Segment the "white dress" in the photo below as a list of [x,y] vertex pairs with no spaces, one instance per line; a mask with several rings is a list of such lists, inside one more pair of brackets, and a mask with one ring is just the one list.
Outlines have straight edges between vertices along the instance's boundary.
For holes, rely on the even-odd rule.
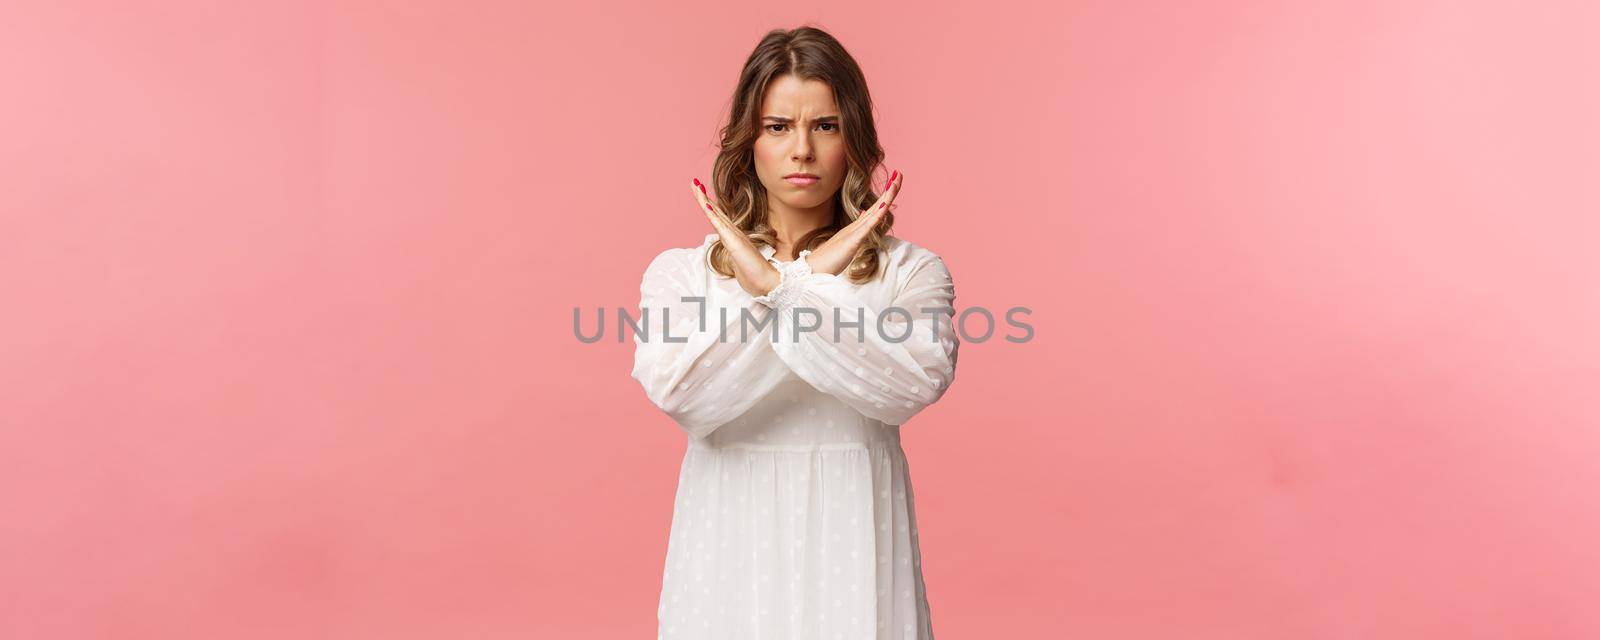
[[[812,272],[804,259],[776,261],[771,246],[761,251],[783,273],[779,287],[756,298],[705,264],[714,232],[697,248],[670,248],[654,258],[643,275],[633,374],[651,400],[688,434],[662,577],[657,638],[707,640],[928,640],[934,637],[922,573],[912,486],[900,440],[901,424],[945,394],[953,379],[959,342],[952,323],[954,284],[940,256],[893,235],[885,238],[878,277],[860,286],[841,276]],[[741,310],[748,310],[747,333],[741,340]],[[835,338],[834,310],[839,309],[840,331]],[[818,330],[798,331],[796,320]],[[663,309],[671,329],[663,335]]]

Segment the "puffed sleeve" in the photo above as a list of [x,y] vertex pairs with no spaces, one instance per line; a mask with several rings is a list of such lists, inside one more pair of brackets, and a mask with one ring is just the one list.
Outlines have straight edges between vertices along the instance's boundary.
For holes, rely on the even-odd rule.
[[[935,254],[925,251],[910,265],[908,278],[899,287],[891,305],[880,310],[865,303],[844,276],[813,272],[802,256],[784,269],[780,283],[772,292],[754,299],[778,313],[774,351],[796,374],[820,390],[838,398],[867,417],[898,426],[942,397],[953,381],[959,345],[953,321],[955,289],[945,262]],[[841,325],[835,337],[835,319]],[[816,330],[800,330],[815,325]]]
[[[705,299],[708,268],[698,264],[704,255],[692,249],[676,248],[662,252],[649,264],[642,279],[639,318],[640,330],[634,333],[635,350],[632,377],[641,384],[648,398],[693,438],[702,438],[746,411],[785,379],[788,369],[773,351],[771,310],[746,296],[732,297],[736,304],[719,306]],[[741,331],[741,309],[749,309],[752,318]],[[718,308],[726,309],[726,325]],[[671,327],[663,333],[664,323]]]

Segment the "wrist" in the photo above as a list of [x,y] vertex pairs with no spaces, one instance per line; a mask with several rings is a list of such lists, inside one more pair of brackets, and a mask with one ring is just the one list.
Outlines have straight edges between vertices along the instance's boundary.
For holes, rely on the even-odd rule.
[[777,276],[772,287],[766,293],[754,297],[754,301],[775,309],[783,309],[798,301],[805,287],[803,282],[813,271],[803,255],[794,261],[785,264],[780,268],[771,269]]
[[774,291],[782,282],[782,274],[780,270],[768,263],[766,268],[763,272],[758,287],[762,293],[758,295],[767,295]]

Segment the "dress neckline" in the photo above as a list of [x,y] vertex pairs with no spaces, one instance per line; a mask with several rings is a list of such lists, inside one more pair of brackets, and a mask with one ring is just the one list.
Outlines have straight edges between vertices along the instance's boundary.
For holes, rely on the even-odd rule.
[[762,245],[759,249],[764,258],[781,265],[787,265],[805,257],[811,251],[808,249],[803,249],[799,251],[796,258],[791,260],[780,260],[776,258],[776,249],[770,245]]

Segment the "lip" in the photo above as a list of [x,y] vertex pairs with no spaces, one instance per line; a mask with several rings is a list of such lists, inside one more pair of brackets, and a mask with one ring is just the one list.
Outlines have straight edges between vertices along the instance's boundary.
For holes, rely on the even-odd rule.
[[820,181],[820,177],[813,174],[799,172],[787,174],[784,178],[789,183],[799,186],[809,186]]

